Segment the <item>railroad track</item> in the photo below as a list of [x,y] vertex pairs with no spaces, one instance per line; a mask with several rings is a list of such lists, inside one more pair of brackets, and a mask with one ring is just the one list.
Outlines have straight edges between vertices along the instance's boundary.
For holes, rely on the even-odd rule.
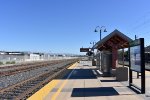
[[[1,75],[0,78],[0,89],[2,89],[10,86],[14,84],[16,84],[20,82],[28,79],[32,77],[36,76],[40,74],[45,73],[48,71],[46,70],[51,70],[56,69],[56,68],[65,64],[65,62],[70,61],[68,60],[59,60],[61,61],[50,62],[43,65],[40,64],[38,67],[36,63],[36,66],[34,68],[30,66],[29,68],[28,66],[26,70],[24,67],[24,70],[21,70],[19,66],[18,68],[20,69],[12,71],[8,73],[4,73],[4,75]],[[45,63],[44,61],[43,63]]]
[[0,91],[0,100],[24,100],[33,94],[41,88],[46,84],[56,77],[63,73],[68,67],[77,61],[78,60],[71,60],[67,62],[66,63],[66,64],[57,68],[58,69],[48,70],[46,73],[42,74],[39,75],[28,79],[24,81],[18,83],[14,85],[8,87],[1,90]]
[[[17,65],[16,67],[16,65],[9,67],[11,66],[5,67],[7,68],[4,67],[0,68],[1,72],[0,70],[0,77],[12,75],[26,71],[27,71],[39,68],[48,66],[60,63],[61,62],[66,61],[64,60],[59,60],[57,61],[51,61],[41,62],[29,64],[24,64],[19,66]],[[4,70],[5,68],[5,72]]]

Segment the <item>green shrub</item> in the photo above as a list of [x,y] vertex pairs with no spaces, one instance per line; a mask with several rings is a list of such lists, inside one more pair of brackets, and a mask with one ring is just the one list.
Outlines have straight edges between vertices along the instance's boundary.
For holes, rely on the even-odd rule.
[[6,64],[15,64],[15,61],[7,61]]
[[15,61],[12,61],[11,64],[15,64]]
[[0,65],[3,65],[3,62],[0,62]]
[[7,60],[6,64],[10,64],[9,60],[8,62]]

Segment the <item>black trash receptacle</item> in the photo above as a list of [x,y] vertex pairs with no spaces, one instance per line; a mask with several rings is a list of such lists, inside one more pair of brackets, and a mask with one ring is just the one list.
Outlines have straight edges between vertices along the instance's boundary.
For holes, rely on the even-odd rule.
[[112,64],[112,53],[108,51],[103,51],[101,54],[101,70],[103,74],[103,76],[111,76]]

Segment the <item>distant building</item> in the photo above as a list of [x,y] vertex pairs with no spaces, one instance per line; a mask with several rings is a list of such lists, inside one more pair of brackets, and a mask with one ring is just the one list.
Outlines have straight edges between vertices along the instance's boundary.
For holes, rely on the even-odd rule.
[[4,62],[13,61],[17,62],[30,61],[44,60],[44,54],[42,53],[38,53],[24,52],[12,52],[4,51],[0,51],[0,61]]
[[64,54],[54,54],[46,53],[32,52],[25,52],[11,51],[12,52],[8,51],[0,51],[0,62],[4,62],[3,63],[15,61],[16,63],[28,61],[33,61],[48,60],[55,60],[66,59],[70,59],[74,57],[75,58],[77,57],[75,56]]
[[12,61],[21,62],[26,60],[24,59],[28,59],[28,54],[24,52],[12,52],[0,51],[0,61],[5,62]]

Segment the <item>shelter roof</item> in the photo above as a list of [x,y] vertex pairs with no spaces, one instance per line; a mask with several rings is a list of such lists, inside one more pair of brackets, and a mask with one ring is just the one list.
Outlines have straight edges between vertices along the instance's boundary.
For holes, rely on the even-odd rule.
[[93,49],[106,50],[111,50],[113,46],[117,46],[119,50],[121,48],[125,48],[129,47],[129,42],[130,42],[133,40],[127,36],[116,29],[115,30],[105,37],[100,41],[97,42],[93,47]]

